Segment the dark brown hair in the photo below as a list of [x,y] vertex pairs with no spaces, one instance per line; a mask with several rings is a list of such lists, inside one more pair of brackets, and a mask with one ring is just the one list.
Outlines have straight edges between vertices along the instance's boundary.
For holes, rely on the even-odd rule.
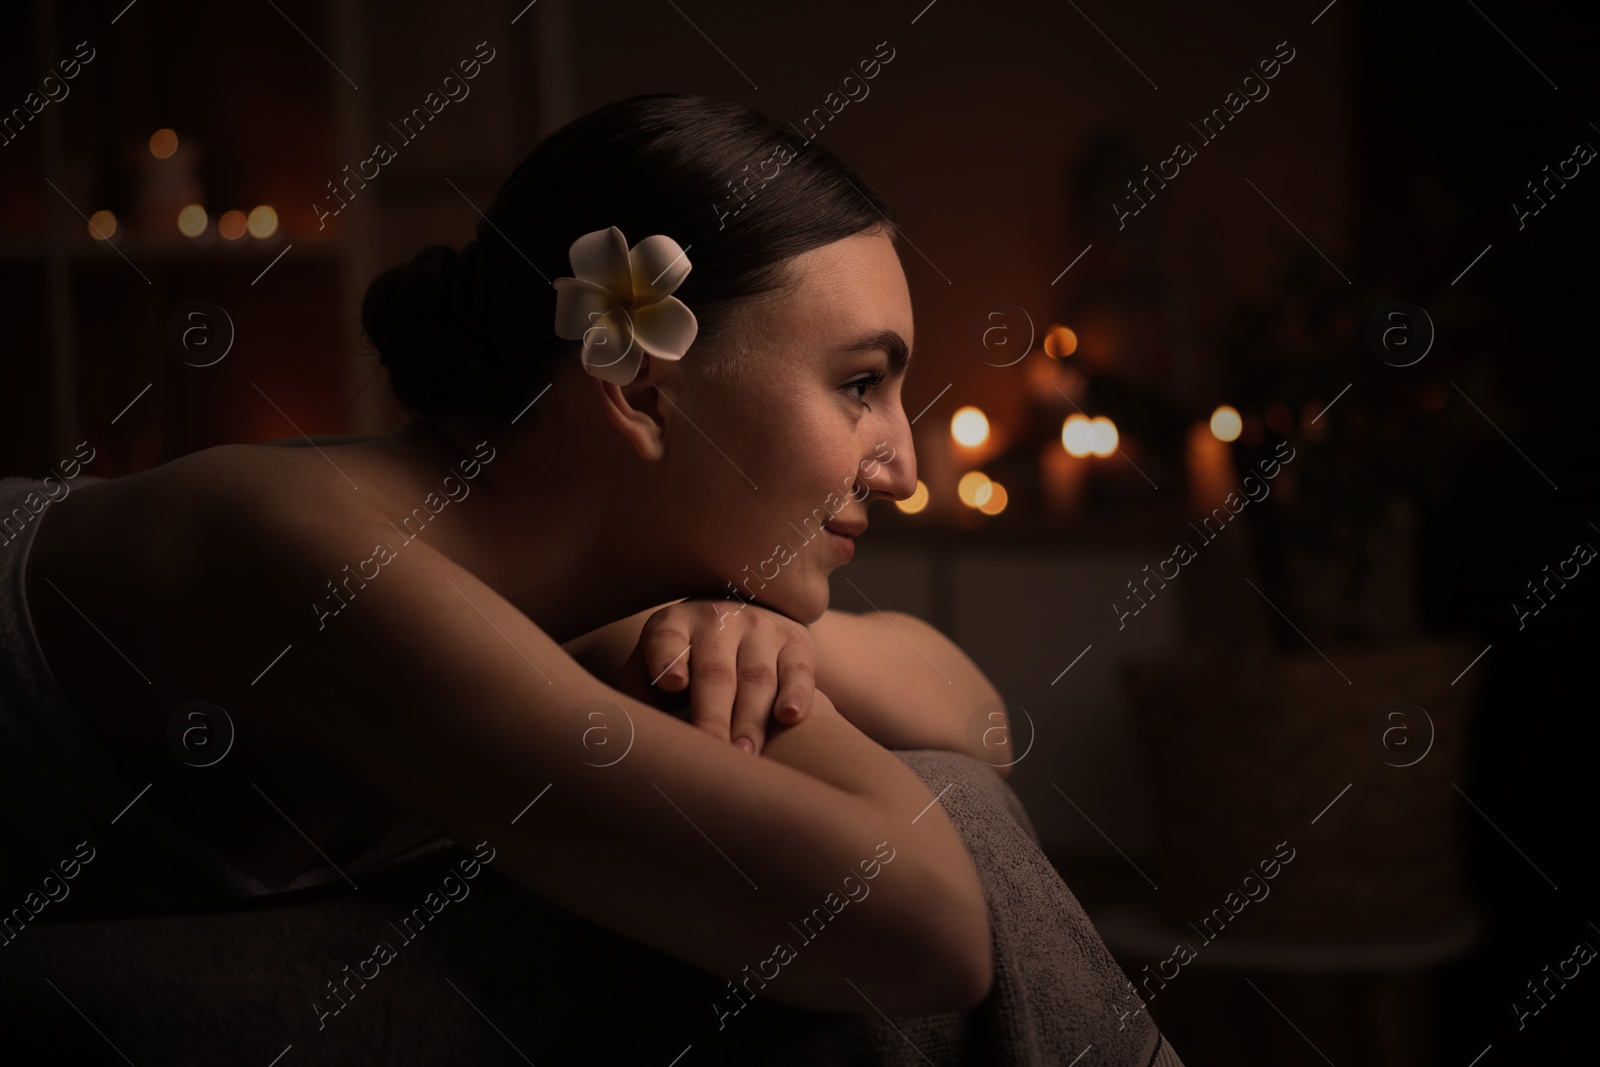
[[695,349],[715,348],[744,300],[785,287],[788,258],[879,226],[894,237],[890,207],[880,193],[829,151],[745,106],[684,94],[644,94],[610,104],[574,120],[546,137],[508,177],[464,249],[437,244],[375,278],[364,297],[361,319],[400,402],[422,419],[462,416],[493,426],[516,415],[556,375],[559,359],[577,360],[583,345],[554,335],[555,290],[548,279],[570,275],[569,246],[584,233],[616,225],[631,245],[653,234],[667,234],[685,248],[693,268],[674,294],[692,309],[700,325]]

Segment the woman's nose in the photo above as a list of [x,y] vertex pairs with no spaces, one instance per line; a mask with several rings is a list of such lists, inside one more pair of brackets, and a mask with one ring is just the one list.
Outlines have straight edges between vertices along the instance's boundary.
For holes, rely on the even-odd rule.
[[915,452],[909,425],[901,418],[894,434],[875,443],[872,453],[863,459],[861,465],[861,481],[871,489],[881,493],[894,500],[908,499],[915,491],[917,482]]

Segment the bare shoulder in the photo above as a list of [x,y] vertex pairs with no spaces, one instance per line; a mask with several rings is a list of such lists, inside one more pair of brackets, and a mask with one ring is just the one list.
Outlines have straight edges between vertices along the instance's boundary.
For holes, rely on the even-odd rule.
[[299,511],[324,515],[327,530],[362,513],[371,513],[372,498],[360,499],[351,486],[347,502],[329,490],[329,476],[338,477],[334,468],[325,465],[326,475],[311,465],[319,461],[316,451],[247,445],[223,445],[188,454],[146,471],[93,483],[75,490],[54,509],[63,516],[53,524],[53,539],[76,551],[89,547],[157,569],[168,560],[184,567],[202,563],[211,535],[232,521],[248,522]]
[[[58,673],[78,679],[73,695],[89,706],[109,700],[120,681],[132,680],[159,690],[172,689],[187,696],[228,690],[241,673],[248,684],[254,661],[282,635],[287,645],[320,585],[307,570],[307,562],[343,555],[352,563],[371,553],[376,530],[390,531],[383,510],[384,487],[358,471],[340,471],[315,450],[228,444],[193,453],[144,472],[80,486],[50,507],[41,521],[28,565],[28,597],[46,653]],[[99,625],[115,649],[76,640],[78,613]],[[105,689],[90,681],[103,657],[113,676]],[[369,483],[364,493],[347,480],[351,473]]]

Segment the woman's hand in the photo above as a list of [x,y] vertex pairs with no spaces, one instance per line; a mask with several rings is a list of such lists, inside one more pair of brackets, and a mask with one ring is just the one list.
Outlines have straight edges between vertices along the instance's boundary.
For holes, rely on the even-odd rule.
[[[759,755],[766,739],[769,714],[781,725],[798,724],[810,710],[815,689],[816,650],[808,627],[767,609],[747,604],[735,609],[728,599],[692,599],[665,606],[648,616],[616,688],[660,708],[660,693],[687,693],[688,721],[718,737]],[[683,713],[682,700],[663,709]]]

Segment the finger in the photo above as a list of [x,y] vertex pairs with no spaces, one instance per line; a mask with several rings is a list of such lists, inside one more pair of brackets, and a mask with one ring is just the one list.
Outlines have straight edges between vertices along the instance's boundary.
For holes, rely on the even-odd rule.
[[660,689],[671,692],[683,690],[688,684],[690,671],[688,663],[691,642],[689,635],[683,627],[675,623],[668,623],[651,628],[642,635],[639,643],[651,684]]
[[647,703],[653,703],[657,695],[649,684],[650,677],[642,643],[636,643],[623,665],[615,687],[621,693]]
[[810,650],[797,642],[790,642],[780,650],[777,660],[778,689],[774,706],[774,715],[781,724],[792,725],[802,721],[809,712],[815,692],[815,675]]
[[691,676],[689,693],[690,721],[725,742],[730,742],[730,721],[737,688],[737,637],[699,631],[689,658]]
[[667,691],[651,684],[654,675],[649,671],[642,644],[636,644],[622,668],[621,673],[614,687],[621,693],[663,711],[682,716],[688,705],[688,693]]
[[737,687],[730,727],[731,737],[736,745],[747,739],[751,753],[759,754],[764,747],[768,720],[778,688],[776,662],[780,638],[772,628],[763,626],[750,629],[740,644],[737,654]]

